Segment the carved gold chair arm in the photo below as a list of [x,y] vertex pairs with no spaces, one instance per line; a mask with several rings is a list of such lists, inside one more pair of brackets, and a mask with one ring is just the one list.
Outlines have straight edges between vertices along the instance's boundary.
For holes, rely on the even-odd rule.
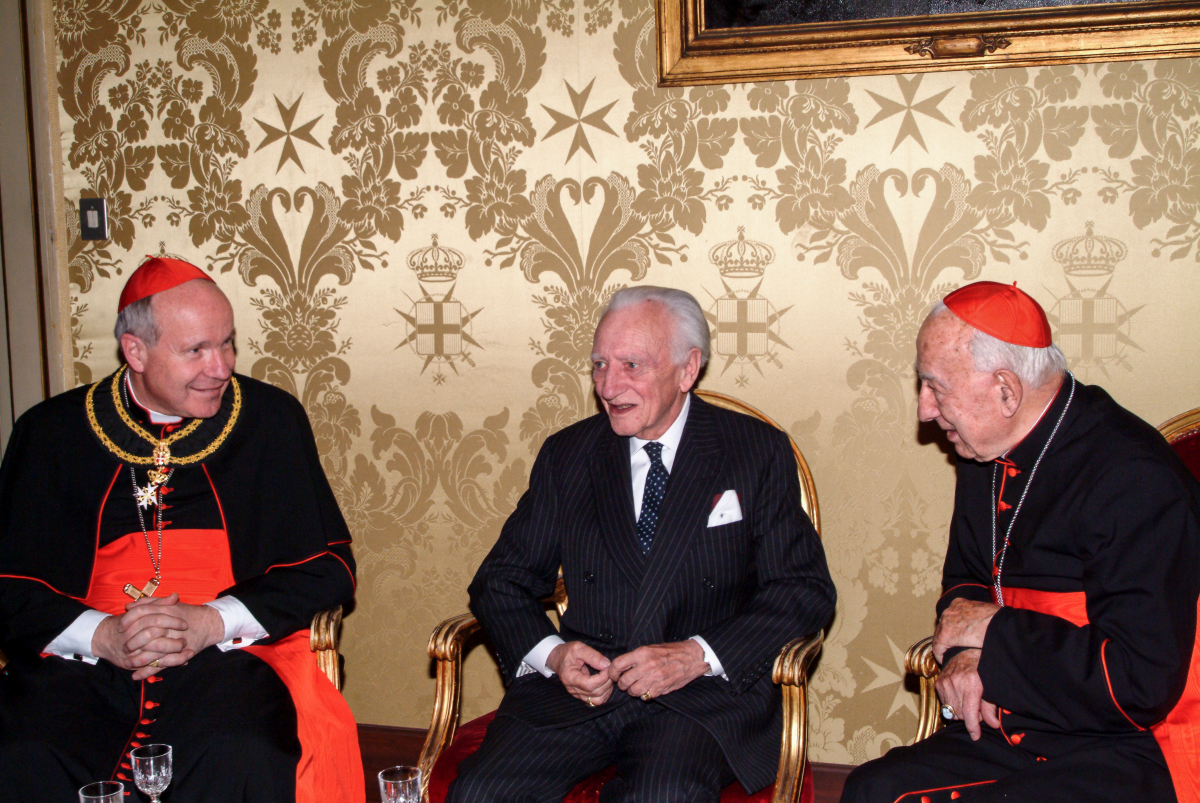
[[824,635],[819,632],[814,635],[793,640],[783,648],[774,663],[773,682],[781,686],[783,711],[783,732],[779,764],[772,803],[797,803],[800,799],[807,758],[807,685],[809,668],[821,649]]
[[459,724],[461,697],[463,650],[466,640],[480,629],[479,621],[471,614],[467,613],[445,620],[436,627],[431,635],[427,650],[429,657],[436,662],[436,680],[434,704],[429,728],[419,762],[421,772],[422,800],[427,799],[427,790],[431,772],[438,757],[452,742]]
[[920,696],[918,725],[915,741],[920,741],[928,737],[943,726],[940,714],[940,701],[936,692],[935,685],[940,669],[932,653],[932,637],[926,637],[911,646],[906,655],[906,671],[918,677],[920,686]]
[[317,613],[313,618],[310,630],[310,650],[314,653],[319,667],[340,692],[342,687],[338,653],[339,631],[343,613],[341,605]]

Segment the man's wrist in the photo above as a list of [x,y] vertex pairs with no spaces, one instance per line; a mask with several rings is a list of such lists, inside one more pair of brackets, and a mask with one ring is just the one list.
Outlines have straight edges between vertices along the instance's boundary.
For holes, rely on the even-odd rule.
[[701,673],[701,676],[715,676],[723,679],[728,680],[724,667],[707,641],[697,634],[689,639],[689,640],[701,648],[702,654],[701,659],[704,663],[706,667],[705,671]]
[[546,677],[550,677],[557,673],[557,669],[550,666],[549,658],[557,647],[565,643],[557,634],[546,637],[525,655],[522,661],[522,666],[518,669],[517,676],[527,674],[532,671],[536,671]]
[[964,652],[971,650],[981,650],[981,647],[956,646],[949,648],[945,651],[941,662],[941,666],[945,666],[955,657]]

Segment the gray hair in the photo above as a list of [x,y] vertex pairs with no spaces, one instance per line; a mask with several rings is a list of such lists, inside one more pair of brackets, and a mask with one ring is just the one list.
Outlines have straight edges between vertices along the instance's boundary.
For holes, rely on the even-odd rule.
[[648,285],[638,285],[624,288],[614,293],[599,318],[597,328],[610,313],[646,302],[662,304],[675,323],[672,335],[672,360],[678,366],[686,362],[691,349],[698,349],[701,354],[701,369],[708,363],[710,350],[710,332],[705,315],[697,300],[684,290]]
[[123,334],[130,334],[142,340],[149,346],[153,346],[157,343],[159,332],[154,316],[151,304],[153,296],[147,296],[128,305],[118,314],[114,328],[114,335],[119,345]]
[[[1044,348],[1029,347],[1008,343],[975,328],[969,346],[975,369],[979,371],[992,372],[1003,369],[1012,370],[1024,385],[1034,388],[1038,388],[1064,374],[1068,368],[1065,356],[1056,343]],[[946,313],[954,313],[940,300],[933,307],[927,316],[927,320]]]

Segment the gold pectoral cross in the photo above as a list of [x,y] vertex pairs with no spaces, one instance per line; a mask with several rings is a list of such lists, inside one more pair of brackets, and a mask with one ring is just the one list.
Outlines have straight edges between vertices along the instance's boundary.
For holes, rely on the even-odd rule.
[[123,588],[123,592],[134,600],[138,600],[144,596],[152,596],[157,589],[159,584],[158,580],[151,578],[140,592],[131,584],[127,583]]

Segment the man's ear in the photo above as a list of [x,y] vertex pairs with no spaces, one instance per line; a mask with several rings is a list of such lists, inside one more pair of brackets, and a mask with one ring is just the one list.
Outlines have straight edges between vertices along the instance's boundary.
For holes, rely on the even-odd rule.
[[995,372],[1000,398],[1001,409],[1004,416],[1011,419],[1016,413],[1022,402],[1024,389],[1021,381],[1013,371],[1005,368]]
[[698,378],[701,367],[702,354],[699,348],[692,348],[689,353],[687,360],[683,366],[683,372],[680,383],[680,391],[686,393],[691,390]]
[[132,334],[126,333],[120,337],[120,347],[127,363],[134,372],[143,373],[145,369],[146,353],[148,349],[144,341]]

